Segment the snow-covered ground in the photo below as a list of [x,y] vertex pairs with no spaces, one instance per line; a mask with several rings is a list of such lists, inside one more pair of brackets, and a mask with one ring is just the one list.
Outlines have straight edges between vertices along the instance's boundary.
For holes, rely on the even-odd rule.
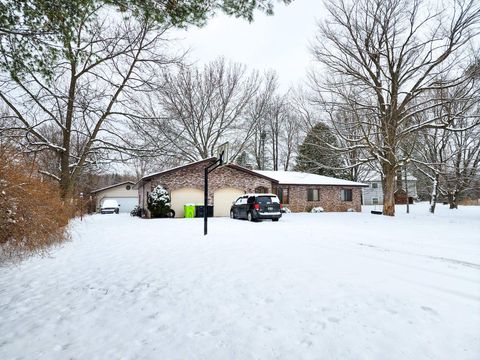
[[0,359],[330,359],[480,359],[480,207],[462,207],[454,212],[439,204],[437,215],[428,215],[426,205],[412,205],[412,214],[404,215],[404,207],[397,208],[398,216],[394,218],[371,215],[368,207],[361,213],[286,214],[279,222],[252,223],[224,218],[209,219],[210,235],[203,237],[202,219],[168,219],[144,220],[123,215],[94,215],[73,223],[72,241],[53,251],[49,258],[33,258],[15,267],[0,268]]

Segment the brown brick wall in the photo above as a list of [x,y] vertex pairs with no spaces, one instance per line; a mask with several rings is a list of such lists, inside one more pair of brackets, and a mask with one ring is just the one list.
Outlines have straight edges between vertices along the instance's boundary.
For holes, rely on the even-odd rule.
[[[229,187],[241,189],[248,193],[254,193],[256,188],[261,186],[267,188],[270,193],[272,190],[272,185],[270,180],[257,176],[235,169],[227,167],[219,167],[209,174],[209,204],[213,204],[214,192],[221,188]],[[141,199],[139,203],[143,204],[143,193],[149,192],[158,185],[162,185],[170,192],[177,189],[186,188],[194,188],[203,190],[204,186],[204,174],[205,162],[159,175],[150,182],[145,185],[145,189],[140,188],[139,191]],[[146,200],[144,206],[146,209]]]
[[[286,185],[285,185],[284,184],[283,188],[289,187],[289,204],[285,204],[292,212],[302,212],[309,211],[314,207],[320,206],[327,212],[341,212],[346,211],[351,208],[358,212],[361,212],[361,188],[355,187],[327,186]],[[307,201],[307,190],[308,188],[319,189],[319,201]],[[341,201],[341,189],[352,189],[352,201]]]

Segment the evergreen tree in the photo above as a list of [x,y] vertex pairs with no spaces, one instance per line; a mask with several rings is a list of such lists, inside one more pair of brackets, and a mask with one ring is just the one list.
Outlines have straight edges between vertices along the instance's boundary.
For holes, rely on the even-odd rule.
[[151,213],[152,217],[156,218],[159,217],[166,217],[168,212],[170,211],[171,202],[170,201],[170,196],[167,190],[159,185],[148,195],[147,202],[147,206]]
[[[124,16],[132,15],[141,20],[154,22],[163,27],[172,27],[183,28],[189,25],[203,26],[208,19],[220,11],[232,16],[245,18],[252,22],[254,11],[258,9],[268,14],[273,14],[273,4],[275,0],[126,0],[70,0],[66,1],[52,0],[1,0],[0,5],[0,70],[6,70],[13,76],[20,76],[24,72],[38,72],[47,76],[52,76],[52,70],[49,66],[61,53],[63,45],[69,44],[74,37],[75,29],[79,28],[88,16],[86,14],[96,12],[101,6],[110,6],[112,10],[122,12]],[[277,0],[286,4],[293,0]]]
[[340,169],[342,166],[341,158],[329,146],[337,146],[337,140],[328,126],[324,122],[320,122],[312,127],[305,138],[299,149],[299,153],[295,170],[305,172],[321,175],[335,177],[345,178],[346,176],[345,170]]

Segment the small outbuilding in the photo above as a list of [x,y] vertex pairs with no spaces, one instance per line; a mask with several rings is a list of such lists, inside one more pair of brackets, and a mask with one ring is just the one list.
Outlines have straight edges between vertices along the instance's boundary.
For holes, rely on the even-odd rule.
[[[355,182],[307,173],[288,171],[255,171],[233,164],[225,164],[209,174],[209,192],[208,205],[213,205],[214,216],[229,216],[231,204],[239,197],[247,193],[276,193],[284,205],[294,212],[310,211],[313,207],[322,207],[326,211],[347,211],[351,209],[355,211],[361,211],[361,188],[368,185]],[[170,192],[171,206],[177,217],[184,217],[184,204],[191,204],[204,205],[204,171],[205,167],[215,162],[217,158],[209,158],[200,161],[148,175],[142,178],[135,186],[138,190],[139,203],[142,208],[147,209],[147,200],[149,193],[159,184]],[[149,216],[148,210],[145,216]]]
[[98,189],[92,191],[91,194],[95,204],[95,208],[97,212],[99,212],[102,204],[105,200],[110,200],[108,199],[116,200],[120,207],[120,212],[125,213],[129,213],[138,203],[138,191],[134,187],[135,183],[131,181],[127,181],[125,182],[119,183],[108,186]]

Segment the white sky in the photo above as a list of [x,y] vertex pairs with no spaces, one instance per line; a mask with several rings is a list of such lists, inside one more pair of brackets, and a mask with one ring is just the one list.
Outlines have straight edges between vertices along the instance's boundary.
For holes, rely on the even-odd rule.
[[223,55],[227,59],[247,65],[249,69],[256,69],[260,71],[271,70],[277,71],[282,89],[286,90],[291,85],[295,85],[305,78],[306,73],[312,62],[312,58],[308,48],[309,42],[313,39],[316,29],[316,22],[322,15],[323,4],[322,0],[295,0],[287,6],[281,3],[275,3],[275,15],[269,16],[261,13],[257,13],[252,23],[242,19],[238,19],[221,14],[210,20],[204,28],[191,28],[180,33],[183,46],[191,49],[190,56],[192,60],[197,60],[202,64]]

